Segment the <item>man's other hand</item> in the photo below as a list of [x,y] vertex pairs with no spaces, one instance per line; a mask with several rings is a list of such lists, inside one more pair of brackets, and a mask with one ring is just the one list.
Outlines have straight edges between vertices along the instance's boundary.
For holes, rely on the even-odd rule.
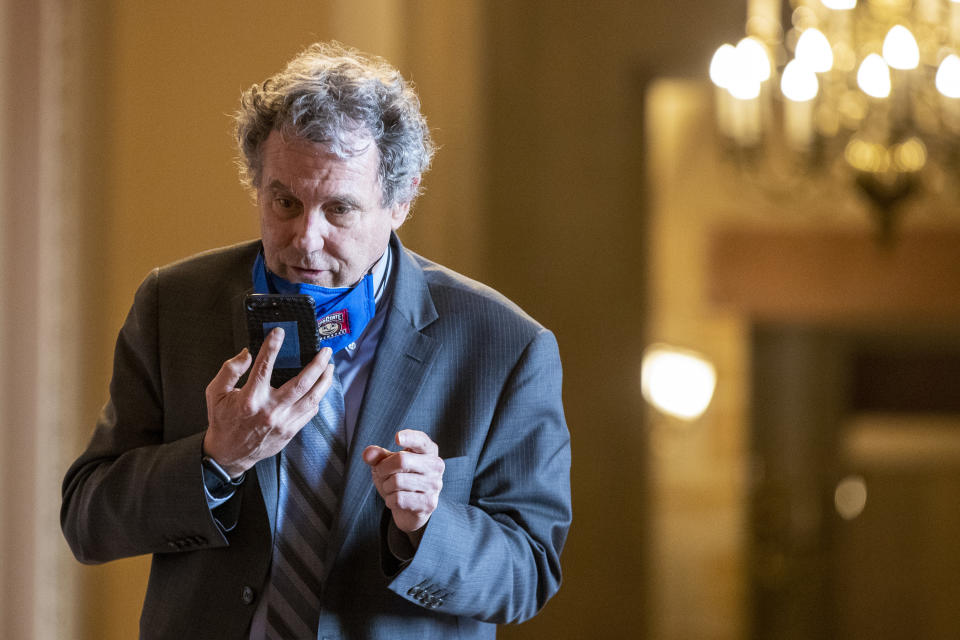
[[438,447],[424,432],[407,429],[398,432],[395,438],[402,451],[394,452],[372,444],[363,451],[363,459],[370,466],[374,485],[390,510],[397,528],[409,534],[413,533],[424,527],[438,504],[445,464],[438,454]]
[[331,385],[333,377],[332,351],[324,347],[300,373],[276,390],[270,384],[274,363],[284,338],[282,328],[274,328],[264,341],[244,386],[237,389],[236,383],[250,367],[252,358],[246,348],[225,363],[206,389],[208,428],[203,445],[204,454],[210,456],[233,477],[237,477],[258,462],[279,452],[317,412],[319,403]]

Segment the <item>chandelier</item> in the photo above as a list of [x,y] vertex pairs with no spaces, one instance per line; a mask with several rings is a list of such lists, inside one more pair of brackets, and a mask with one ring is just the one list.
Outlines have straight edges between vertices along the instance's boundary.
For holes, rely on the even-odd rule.
[[779,0],[747,0],[746,36],[738,43],[721,45],[711,60],[710,77],[716,87],[716,124],[725,148],[739,166],[784,197],[819,183],[821,191],[836,188],[837,180],[855,184],[871,204],[880,238],[890,240],[901,204],[919,193],[959,196],[960,81],[960,0],[791,0],[788,7]]

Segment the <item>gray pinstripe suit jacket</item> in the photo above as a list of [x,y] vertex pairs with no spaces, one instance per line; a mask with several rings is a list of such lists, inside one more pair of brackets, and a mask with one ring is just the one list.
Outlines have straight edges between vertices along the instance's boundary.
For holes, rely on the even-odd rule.
[[[391,305],[362,406],[349,457],[342,509],[330,546],[332,568],[323,590],[322,638],[491,638],[497,623],[521,621],[534,615],[560,586],[560,554],[571,519],[569,482],[570,446],[561,403],[561,368],[554,336],[497,293],[403,249],[395,236],[391,242],[398,259]],[[87,449],[70,468],[64,480],[61,520],[65,536],[78,560],[91,564],[150,552],[154,557],[140,625],[142,638],[244,638],[267,576],[277,501],[276,459],[263,460],[218,518],[237,525],[225,532],[211,516],[202,490],[200,447],[206,424],[204,389],[223,363],[247,343],[241,300],[250,289],[250,270],[260,243],[252,242],[199,255],[153,271],[141,286],[117,342],[110,396]],[[405,427],[422,429],[437,443],[446,467],[440,501],[413,560],[400,566],[386,550],[382,535],[388,514],[359,455],[368,443],[391,447],[396,430]]]

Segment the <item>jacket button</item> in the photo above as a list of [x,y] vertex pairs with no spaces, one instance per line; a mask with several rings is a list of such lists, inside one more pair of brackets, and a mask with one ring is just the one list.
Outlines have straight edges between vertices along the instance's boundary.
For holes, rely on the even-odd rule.
[[241,599],[243,603],[249,605],[253,603],[255,599],[255,593],[253,589],[249,586],[243,586],[241,590]]

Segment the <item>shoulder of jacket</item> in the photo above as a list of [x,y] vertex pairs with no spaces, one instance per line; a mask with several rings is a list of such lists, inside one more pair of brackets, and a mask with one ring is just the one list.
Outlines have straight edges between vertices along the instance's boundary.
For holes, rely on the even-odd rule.
[[257,239],[204,251],[178,260],[158,268],[161,275],[170,275],[187,272],[202,272],[218,268],[236,268],[238,264],[250,262],[251,266],[261,245],[260,240]]
[[536,332],[545,328],[517,304],[492,287],[407,250],[422,271],[424,278],[441,318],[445,315],[454,313],[459,316],[472,315],[478,320],[495,318],[499,321],[513,321]]

